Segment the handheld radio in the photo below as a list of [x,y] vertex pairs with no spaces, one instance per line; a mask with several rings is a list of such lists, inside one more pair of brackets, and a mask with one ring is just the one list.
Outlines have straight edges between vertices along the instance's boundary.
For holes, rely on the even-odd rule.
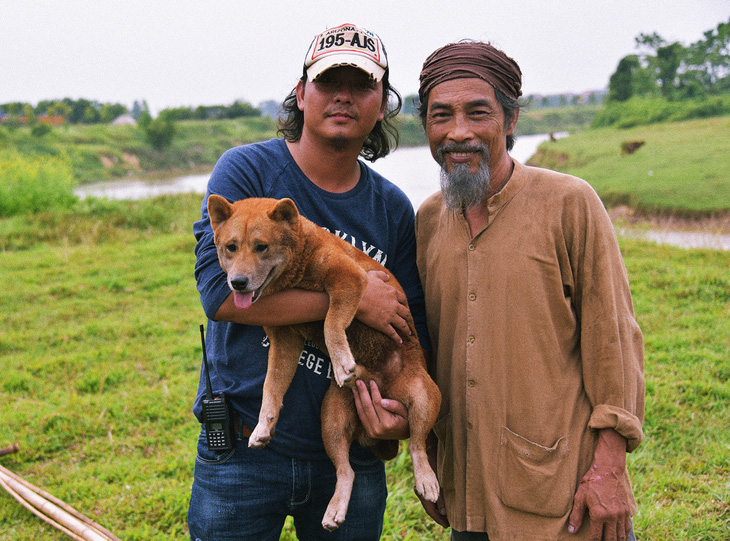
[[203,363],[205,372],[206,390],[206,396],[203,401],[202,406],[202,412],[206,435],[208,449],[221,451],[230,450],[235,447],[230,412],[223,392],[214,397],[210,380],[204,333],[204,327],[201,323],[200,328],[203,356]]

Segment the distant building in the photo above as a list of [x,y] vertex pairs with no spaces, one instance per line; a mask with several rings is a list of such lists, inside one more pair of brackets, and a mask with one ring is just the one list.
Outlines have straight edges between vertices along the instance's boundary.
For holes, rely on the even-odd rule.
[[261,112],[261,116],[267,116],[273,118],[277,118],[283,114],[282,104],[274,100],[268,100],[260,103],[257,107]]
[[[66,117],[59,115],[38,115],[35,119],[38,123],[56,126],[62,125],[66,121]],[[28,124],[32,119],[25,115],[13,117],[5,113],[0,111],[0,123],[10,122],[23,125]]]
[[58,126],[64,124],[66,120],[66,117],[59,115],[38,115],[37,119],[39,123],[46,124],[54,126]]
[[136,125],[137,122],[132,115],[128,114],[123,114],[112,121],[112,125]]

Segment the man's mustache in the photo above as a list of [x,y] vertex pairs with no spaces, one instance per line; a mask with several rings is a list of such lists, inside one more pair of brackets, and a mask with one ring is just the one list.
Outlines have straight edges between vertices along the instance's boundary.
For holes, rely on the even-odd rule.
[[488,147],[483,144],[453,143],[449,143],[440,146],[437,150],[437,158],[440,164],[444,163],[446,153],[480,153],[484,156],[488,155]]

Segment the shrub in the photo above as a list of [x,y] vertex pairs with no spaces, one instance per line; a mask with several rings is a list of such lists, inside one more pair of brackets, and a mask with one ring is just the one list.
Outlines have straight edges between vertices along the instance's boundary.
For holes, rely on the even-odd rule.
[[167,147],[171,144],[175,131],[175,126],[172,119],[172,115],[168,113],[164,114],[161,113],[156,119],[150,121],[143,129],[149,143],[157,150],[161,150]]
[[9,216],[61,208],[71,208],[79,198],[73,193],[76,186],[72,171],[71,161],[66,155],[52,156],[42,156],[24,155],[12,149],[0,151],[0,216]]
[[610,102],[594,117],[591,127],[598,128],[605,127],[628,128],[662,122],[673,121],[679,121],[717,116],[722,116],[730,114],[730,96],[725,95],[691,100],[677,101],[670,101],[660,98],[649,98],[635,97],[623,102]]
[[38,123],[34,125],[31,129],[31,134],[35,137],[40,138],[46,135],[52,131],[52,127],[47,124]]

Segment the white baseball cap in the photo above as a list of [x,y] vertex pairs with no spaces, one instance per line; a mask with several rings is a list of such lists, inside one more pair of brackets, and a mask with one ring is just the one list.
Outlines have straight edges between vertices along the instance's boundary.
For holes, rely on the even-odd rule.
[[308,80],[315,81],[322,73],[331,68],[343,66],[350,66],[358,68],[368,73],[374,81],[381,81],[388,67],[387,57],[382,42],[376,34],[352,24],[344,24],[334,28],[329,29],[315,36],[305,58],[304,67],[307,73]]

